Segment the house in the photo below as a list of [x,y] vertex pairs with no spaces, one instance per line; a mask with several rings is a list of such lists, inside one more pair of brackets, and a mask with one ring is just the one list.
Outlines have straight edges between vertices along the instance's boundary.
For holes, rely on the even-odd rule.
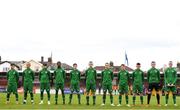
[[0,63],[0,72],[8,72],[11,68],[11,64],[14,64],[15,66],[15,70],[17,70],[17,71],[21,69],[21,67],[15,62],[7,61],[3,61],[1,62]]
[[26,64],[29,63],[31,64],[31,67],[30,67],[33,71],[38,72],[41,70],[43,65],[40,63],[34,60],[29,60],[31,61],[28,61],[23,64],[22,65],[22,70],[23,72],[26,68]]
[[[52,57],[49,57],[47,61],[44,61],[44,57],[42,55],[40,63],[45,64],[47,64],[48,68],[48,69],[53,71],[57,68],[57,64],[52,62]],[[62,68],[66,71],[69,71],[73,69],[73,67],[65,63],[61,63]]]

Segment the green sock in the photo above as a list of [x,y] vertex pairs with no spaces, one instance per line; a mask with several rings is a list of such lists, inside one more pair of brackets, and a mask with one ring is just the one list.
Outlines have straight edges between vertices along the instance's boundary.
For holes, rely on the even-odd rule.
[[43,100],[43,91],[41,91],[40,96],[41,100]]
[[135,105],[136,96],[133,96],[133,104]]
[[121,104],[122,99],[122,95],[119,95],[119,104]]
[[24,92],[24,100],[28,99],[27,98],[27,92]]
[[166,94],[165,98],[166,104],[168,104],[169,94]]
[[128,95],[125,96],[126,100],[126,104],[128,104]]
[[173,94],[173,101],[175,105],[176,103],[176,96],[177,95]]
[[143,104],[143,96],[140,96],[141,104]]
[[86,99],[88,105],[89,103],[89,96],[87,94]]
[[7,101],[9,101],[10,95],[10,93],[7,93]]
[[48,101],[50,101],[50,91],[47,91]]

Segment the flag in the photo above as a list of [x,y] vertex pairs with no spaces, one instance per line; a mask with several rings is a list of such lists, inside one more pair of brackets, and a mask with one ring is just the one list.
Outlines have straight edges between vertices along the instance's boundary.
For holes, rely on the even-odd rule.
[[128,58],[126,51],[125,52],[125,64],[129,65]]

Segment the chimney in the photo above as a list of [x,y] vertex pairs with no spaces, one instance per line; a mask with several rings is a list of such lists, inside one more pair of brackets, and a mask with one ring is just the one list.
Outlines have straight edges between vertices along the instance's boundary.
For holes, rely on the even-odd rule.
[[42,55],[41,57],[41,63],[45,62],[44,61],[44,57]]
[[48,63],[52,64],[52,58],[50,56],[48,59]]
[[179,72],[180,70],[180,62],[177,62],[177,68]]
[[110,61],[110,66],[113,67],[114,65],[113,61]]

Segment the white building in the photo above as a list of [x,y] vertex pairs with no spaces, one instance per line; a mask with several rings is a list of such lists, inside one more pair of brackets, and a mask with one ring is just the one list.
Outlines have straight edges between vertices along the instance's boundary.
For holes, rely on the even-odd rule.
[[[10,70],[11,66],[11,64],[13,64],[15,63],[13,63],[9,61],[4,61],[0,63],[0,72],[6,72]],[[18,71],[20,67],[19,66],[15,64],[15,68],[15,70],[17,70]]]
[[31,60],[27,62],[26,61],[23,65],[22,63],[22,70],[23,72],[26,68],[26,64],[29,63],[31,64],[31,67],[30,67],[33,71],[38,72],[41,70],[43,65],[40,63],[36,61],[32,60]]

